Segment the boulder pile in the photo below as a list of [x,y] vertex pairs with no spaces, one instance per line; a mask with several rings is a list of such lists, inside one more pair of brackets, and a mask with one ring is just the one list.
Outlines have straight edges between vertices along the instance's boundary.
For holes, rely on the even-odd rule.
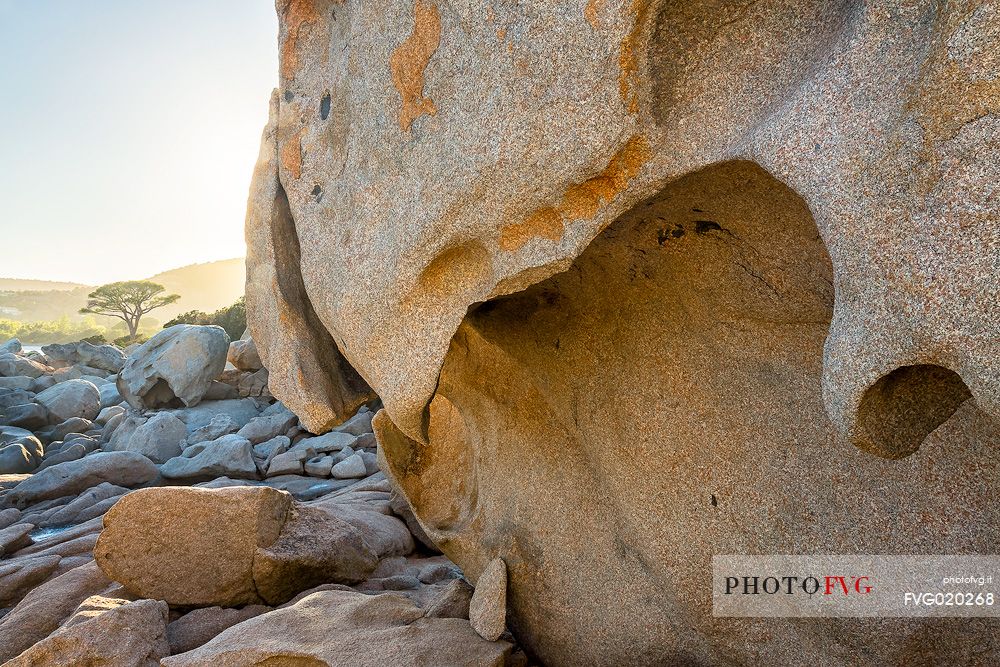
[[[267,390],[267,373],[250,338],[231,342],[219,327],[180,325],[164,330],[126,355],[113,346],[83,343],[45,346],[42,352],[24,352],[17,340],[4,343],[0,357],[0,665],[106,664],[111,665],[245,665],[311,658],[310,664],[415,664],[498,665],[526,663],[508,633],[492,636],[498,619],[469,620],[474,590],[457,566],[439,553],[379,469],[372,423],[377,401],[360,407],[332,430],[316,435]],[[476,633],[476,627],[489,627],[491,636]]]

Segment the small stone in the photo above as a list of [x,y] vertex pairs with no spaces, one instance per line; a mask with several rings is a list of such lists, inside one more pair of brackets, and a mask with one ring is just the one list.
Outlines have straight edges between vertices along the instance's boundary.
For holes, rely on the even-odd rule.
[[289,437],[281,435],[259,444],[254,445],[254,453],[255,457],[266,459],[270,459],[279,454],[287,451],[291,443]]
[[100,570],[94,562],[90,562],[47,581],[29,592],[10,613],[0,619],[0,665],[12,659],[49,635],[87,598],[104,590],[112,583]]
[[292,451],[287,451],[273,457],[267,469],[267,477],[273,477],[278,475],[293,474],[303,474],[303,464],[300,452]]
[[45,457],[42,462],[36,470],[36,472],[52,466],[80,459],[84,457],[88,452],[87,447],[80,443],[74,443],[60,449],[56,452]]
[[332,477],[339,479],[345,479],[358,478],[366,476],[367,470],[363,459],[358,454],[354,454],[333,466],[331,470]]
[[40,501],[76,495],[103,482],[109,482],[116,485],[130,488],[147,483],[156,478],[159,472],[156,467],[148,458],[133,452],[97,452],[78,460],[59,464],[45,469],[25,479],[7,493],[6,500],[22,508]]
[[495,558],[484,569],[477,583],[470,604],[469,617],[473,628],[480,636],[489,641],[495,641],[504,633],[506,626],[506,597],[507,575],[505,562],[499,558]]
[[27,473],[34,471],[38,465],[38,461],[24,444],[18,443],[13,443],[8,445],[0,447],[0,475]]
[[42,347],[43,352],[52,362],[60,361],[76,365],[86,365],[110,373],[116,373],[121,370],[125,363],[126,357],[119,349],[110,344],[94,345],[84,341],[64,344],[50,344]]
[[302,439],[295,445],[299,446],[310,447],[318,453],[327,453],[341,450],[350,445],[356,440],[356,437],[350,434],[337,432],[331,432],[326,434]]
[[47,443],[56,441],[63,440],[71,433],[84,433],[88,431],[93,427],[93,423],[89,420],[81,417],[72,417],[53,426],[38,430],[35,433],[40,440]]
[[122,449],[126,451],[134,451],[142,454],[156,463],[162,463],[182,453],[182,445],[186,440],[187,432],[185,424],[178,418],[172,414],[164,412],[155,414],[137,428]]
[[309,459],[303,466],[306,474],[311,476],[323,478],[329,477],[334,464],[334,460],[332,456],[322,456]]
[[187,438],[187,444],[192,445],[202,442],[215,440],[229,434],[238,432],[241,427],[229,414],[221,414],[214,417],[206,425],[196,429],[189,434]]
[[19,558],[0,562],[0,608],[13,606],[19,602],[27,593],[50,577],[60,562],[62,556],[55,554],[45,554],[26,558]]
[[358,436],[368,433],[372,433],[372,421],[374,413],[365,408],[364,408],[345,422],[334,429],[335,432],[347,433]]
[[89,509],[107,500],[117,500],[120,496],[129,491],[128,489],[105,482],[86,491],[64,506],[58,508],[53,514],[49,515],[43,523],[54,526],[80,523],[91,518]]
[[427,584],[434,584],[444,580],[457,578],[462,575],[453,567],[443,563],[433,563],[421,569],[418,577],[421,582]]
[[252,339],[243,339],[230,342],[227,360],[240,370],[253,372],[261,369],[263,365],[254,343]]
[[125,408],[119,405],[112,405],[107,407],[102,408],[95,421],[98,424],[103,426],[107,424],[110,419],[117,415],[125,413]]
[[108,382],[98,387],[100,395],[101,408],[105,408],[119,405],[124,401],[114,382]]
[[51,371],[50,367],[27,358],[16,355],[12,353],[0,353],[0,376],[12,377],[13,376],[24,376],[32,378],[37,378]]
[[46,408],[39,404],[34,402],[25,404],[11,406],[0,410],[0,421],[8,425],[19,427],[31,430],[37,429],[48,425],[50,416]]
[[207,665],[362,665],[366,666],[431,665],[462,667],[504,666],[511,645],[505,642],[484,642],[466,623],[444,618],[425,618],[423,611],[411,601],[399,595],[367,595],[351,590],[328,589],[310,593],[294,604],[248,620],[230,628],[197,649],[162,659],[162,667],[191,667]]
[[260,413],[260,404],[256,399],[242,398],[214,401],[204,401],[193,407],[171,410],[177,417],[184,421],[190,434],[195,432],[202,427],[208,425],[215,419],[223,415],[228,416],[237,426],[236,431]]
[[459,578],[449,582],[427,608],[425,616],[432,617],[468,619],[471,601],[474,591],[471,585],[463,579]]
[[155,665],[170,652],[166,632],[168,604],[155,600],[138,600],[133,602],[101,603],[92,596],[83,602],[78,622],[69,622],[7,663],[7,667],[34,667],[40,665],[121,665],[138,666]]
[[415,576],[403,574],[401,575],[396,575],[382,579],[381,582],[384,590],[408,590],[420,587],[420,582]]
[[365,465],[366,471],[366,475],[372,475],[379,472],[379,468],[376,454],[371,452],[362,450],[357,453],[362,459]]
[[203,645],[222,632],[232,626],[271,610],[270,607],[262,605],[249,605],[240,609],[218,607],[218,606],[192,610],[169,624],[167,630],[171,655],[192,650]]
[[209,479],[222,476],[236,478],[257,479],[257,468],[253,458],[253,450],[249,441],[235,434],[231,434],[214,441],[190,446],[179,456],[167,460],[159,470],[164,477],[174,479]]
[[0,529],[6,528],[18,522],[20,518],[21,514],[20,510],[13,508],[8,508],[6,509],[0,510]]
[[343,449],[333,454],[335,464],[345,460],[355,454],[355,450],[350,447],[344,447]]
[[24,391],[33,391],[34,379],[26,376],[15,376],[11,377],[0,377],[0,388],[23,390]]
[[254,418],[239,430],[239,435],[247,438],[253,444],[261,443],[283,434],[291,428],[297,421],[297,417],[290,413],[281,413],[273,415]]
[[0,556],[8,554],[30,545],[33,541],[27,536],[31,531],[35,529],[35,525],[28,523],[18,523],[6,528],[0,530]]

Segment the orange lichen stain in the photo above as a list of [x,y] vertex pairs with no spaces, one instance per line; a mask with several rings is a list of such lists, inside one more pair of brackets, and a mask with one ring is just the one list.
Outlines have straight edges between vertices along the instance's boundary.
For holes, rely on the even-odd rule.
[[651,157],[651,151],[647,139],[642,135],[638,134],[631,137],[611,159],[601,173],[581,183],[569,186],[556,207],[543,207],[530,214],[523,222],[510,224],[501,229],[499,245],[506,251],[517,251],[533,238],[545,238],[555,242],[561,240],[565,224],[573,221],[593,218],[603,206],[623,192]]
[[302,130],[301,130],[282,144],[280,157],[283,168],[296,179],[300,178],[302,166],[302,159],[301,138]]
[[526,218],[523,222],[510,224],[502,228],[500,238],[500,246],[507,251],[514,251],[519,249],[533,238],[546,238],[555,242],[561,239],[564,227],[560,214],[553,207],[546,207],[537,210]]
[[596,31],[599,27],[598,14],[601,10],[606,0],[589,0],[584,10],[584,15],[587,20]]
[[497,37],[499,41],[504,41],[506,37],[507,32],[506,29],[501,28],[496,31]]
[[314,4],[314,0],[287,0],[282,11],[283,20],[286,27],[286,35],[280,51],[281,73],[282,78],[286,80],[293,77],[299,64],[297,45],[303,27],[318,20],[319,16]]
[[620,91],[621,97],[629,113],[637,113],[639,109],[638,94],[636,78],[639,67],[639,57],[638,52],[641,33],[646,21],[649,8],[647,0],[633,0],[631,11],[636,15],[630,33],[621,41],[620,60]]
[[432,99],[423,96],[424,80],[424,71],[440,44],[441,32],[441,23],[437,7],[433,4],[417,0],[414,7],[414,29],[410,36],[395,49],[390,59],[390,68],[393,82],[402,99],[399,120],[401,130],[408,131],[415,120],[423,114],[436,115],[436,107]]
[[642,135],[634,135],[611,159],[602,173],[580,184],[574,185],[567,189],[560,207],[560,212],[567,220],[588,219],[596,215],[602,205],[608,203],[625,190],[630,182],[651,157],[651,152],[647,139]]

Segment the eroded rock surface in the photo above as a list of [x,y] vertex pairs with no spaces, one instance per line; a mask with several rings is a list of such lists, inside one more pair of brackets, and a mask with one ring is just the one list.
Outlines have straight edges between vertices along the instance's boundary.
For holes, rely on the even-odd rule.
[[359,583],[374,569],[381,554],[370,536],[347,521],[318,507],[295,504],[289,494],[266,487],[238,487],[211,489],[167,487],[137,491],[126,496],[105,515],[103,531],[94,552],[97,563],[107,575],[142,597],[165,600],[173,605],[206,606],[232,606],[263,603],[280,605],[301,591],[323,583]]
[[142,597],[162,599],[176,605],[229,606],[260,603],[261,599],[254,585],[253,564],[257,548],[272,544],[280,534],[292,497],[269,488],[231,488],[215,490],[169,487],[143,490],[126,496],[105,515],[103,531],[95,549],[95,559],[105,573]]
[[136,409],[189,406],[195,406],[202,400],[212,383],[224,370],[229,347],[229,337],[221,327],[179,324],[161,331],[130,353],[118,377],[117,386],[122,397]]
[[[281,74],[254,179],[247,221],[249,322],[276,394],[312,426],[332,426],[364,392],[347,361],[386,403],[375,422],[382,465],[406,498],[429,538],[475,579],[495,557],[507,562],[510,629],[547,665],[831,661],[830,643],[882,663],[956,660],[956,642],[982,647],[977,659],[1000,660],[1000,648],[980,621],[963,624],[954,643],[925,642],[932,625],[915,619],[891,627],[712,618],[706,581],[713,553],[994,553],[998,472],[984,465],[1000,440],[1000,283],[996,281],[1000,202],[991,192],[1000,174],[997,31],[986,28],[992,3],[707,2],[519,3],[485,10],[436,2],[395,2],[375,12],[351,0],[329,12],[325,2],[280,2]],[[744,637],[764,637],[751,650]]]
[[84,611],[84,616],[71,618],[64,626],[5,664],[11,667],[35,667],[39,665],[112,665],[124,667],[156,667],[169,652],[169,645],[166,634],[168,610],[167,603],[155,600],[140,600],[132,602],[121,600],[116,604],[102,604],[102,610]]
[[451,618],[426,618],[423,611],[405,598],[390,594],[370,596],[351,591],[329,590],[310,594],[291,606],[253,618],[225,631],[198,649],[162,660],[163,667],[180,667],[209,664],[229,667],[268,664],[349,665],[359,667],[446,665],[460,667],[501,667],[512,646],[504,642],[487,642],[476,635],[467,621]]

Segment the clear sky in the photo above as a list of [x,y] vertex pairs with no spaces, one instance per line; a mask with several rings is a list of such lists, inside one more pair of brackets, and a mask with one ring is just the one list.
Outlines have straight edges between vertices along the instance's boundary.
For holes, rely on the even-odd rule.
[[245,251],[243,225],[249,182],[267,112],[270,92],[277,82],[277,23],[272,0],[0,0],[0,276],[74,281],[88,284],[147,277],[164,270],[198,262],[242,256]]

